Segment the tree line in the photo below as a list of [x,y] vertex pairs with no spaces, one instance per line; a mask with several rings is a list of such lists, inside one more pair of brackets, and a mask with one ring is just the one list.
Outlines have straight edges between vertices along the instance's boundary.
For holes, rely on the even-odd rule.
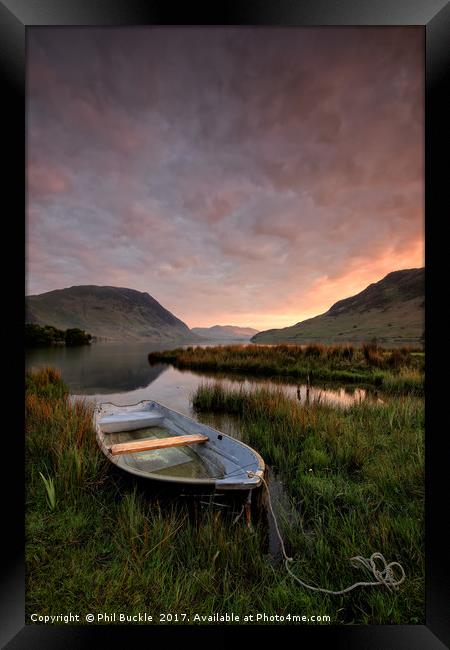
[[46,325],[42,326],[32,323],[25,324],[25,343],[26,347],[32,347],[58,345],[74,346],[90,344],[92,340],[92,335],[79,328],[69,328],[65,330],[61,330],[51,325]]

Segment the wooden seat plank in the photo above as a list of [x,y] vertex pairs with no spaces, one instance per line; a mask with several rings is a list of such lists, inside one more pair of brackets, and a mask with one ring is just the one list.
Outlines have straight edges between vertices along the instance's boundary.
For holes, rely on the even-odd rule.
[[176,436],[158,439],[144,439],[130,442],[113,444],[109,449],[110,453],[114,455],[132,453],[186,445],[208,442],[208,437],[202,434],[192,434],[194,435]]

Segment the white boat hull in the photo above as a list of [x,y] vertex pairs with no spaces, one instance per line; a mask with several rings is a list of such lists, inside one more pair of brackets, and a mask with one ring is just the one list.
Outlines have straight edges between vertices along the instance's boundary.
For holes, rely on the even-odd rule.
[[[261,485],[265,467],[263,459],[257,452],[243,442],[196,421],[161,404],[148,400],[134,405],[120,406],[105,402],[95,409],[94,420],[98,444],[109,460],[123,470],[140,477],[172,484],[182,484],[207,488],[219,491],[237,491],[254,489]],[[151,427],[160,427],[173,436],[202,434],[209,439],[205,442],[189,445],[189,452],[180,448],[126,454],[115,456],[110,453],[111,439],[120,432],[132,432],[138,429],[152,431]],[[205,476],[186,476],[180,471],[179,475],[177,468],[184,468],[196,459],[202,465]]]

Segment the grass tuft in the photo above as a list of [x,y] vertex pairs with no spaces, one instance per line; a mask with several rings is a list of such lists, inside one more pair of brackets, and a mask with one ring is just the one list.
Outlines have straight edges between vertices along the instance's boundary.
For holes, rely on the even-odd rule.
[[45,487],[46,493],[47,503],[50,510],[54,510],[56,506],[56,496],[55,487],[53,479],[49,477],[47,479],[40,471],[38,475],[40,475]]

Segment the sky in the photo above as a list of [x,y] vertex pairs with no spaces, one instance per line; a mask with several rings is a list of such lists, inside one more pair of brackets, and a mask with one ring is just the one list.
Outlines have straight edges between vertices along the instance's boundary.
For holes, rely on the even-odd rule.
[[27,295],[83,284],[119,286],[147,292],[191,327],[232,324],[263,329],[288,326],[325,311],[336,301],[355,294],[391,271],[424,266],[424,41],[422,28],[248,28],[244,27],[34,28],[27,29],[27,174],[26,265]]

